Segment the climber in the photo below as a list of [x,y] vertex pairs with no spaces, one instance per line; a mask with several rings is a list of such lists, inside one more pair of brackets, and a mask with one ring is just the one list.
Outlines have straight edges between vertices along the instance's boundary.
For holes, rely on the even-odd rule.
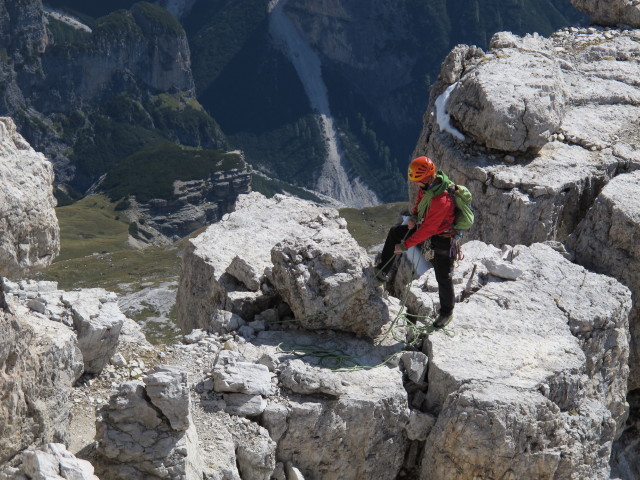
[[432,326],[442,329],[452,321],[455,299],[452,276],[454,260],[451,247],[452,237],[455,233],[452,229],[455,219],[455,202],[446,187],[451,183],[442,170],[437,170],[432,160],[424,155],[411,160],[408,170],[408,179],[419,186],[418,196],[411,212],[412,216],[405,222],[390,229],[383,248],[380,261],[376,267],[376,276],[380,281],[387,282],[393,263],[393,254],[400,254],[430,239],[433,252],[432,264],[434,268],[439,290],[440,311]]

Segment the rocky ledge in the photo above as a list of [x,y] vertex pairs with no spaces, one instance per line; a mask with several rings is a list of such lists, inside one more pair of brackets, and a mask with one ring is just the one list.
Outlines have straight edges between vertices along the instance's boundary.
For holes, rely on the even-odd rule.
[[54,176],[52,166],[41,153],[37,153],[17,131],[12,119],[0,116],[0,177],[2,181],[0,191],[0,229],[3,233],[0,237],[0,275],[15,275],[22,270],[45,266],[51,263],[60,250],[59,228],[54,209],[56,203],[52,190]]

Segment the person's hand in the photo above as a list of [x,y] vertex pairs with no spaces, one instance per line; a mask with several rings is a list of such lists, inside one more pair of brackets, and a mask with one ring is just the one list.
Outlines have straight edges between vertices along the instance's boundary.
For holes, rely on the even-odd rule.
[[396,244],[394,248],[394,254],[402,254],[403,252],[402,248],[400,244]]
[[407,225],[410,230],[416,227],[416,221],[412,218],[411,218],[407,221]]

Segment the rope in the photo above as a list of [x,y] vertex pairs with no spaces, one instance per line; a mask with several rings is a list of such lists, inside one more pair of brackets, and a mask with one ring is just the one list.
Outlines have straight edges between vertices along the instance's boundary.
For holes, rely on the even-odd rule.
[[[422,336],[428,336],[436,332],[440,332],[450,337],[456,336],[454,330],[445,328],[434,328],[432,322],[423,326],[418,324],[417,319],[425,320],[431,317],[404,313],[411,285],[417,272],[413,266],[416,262],[411,262],[412,268],[409,280],[403,287],[400,309],[381,338],[380,342],[390,334],[395,341],[403,342],[412,347],[416,345]],[[337,372],[368,370],[381,367],[389,363],[402,352],[395,352],[380,363],[372,366],[359,364],[353,357],[342,351],[326,349],[315,345],[293,345],[285,349],[280,342],[277,347],[278,352],[300,357],[311,356],[319,359],[319,365]],[[291,323],[323,316],[330,312],[365,290],[364,286],[325,311],[288,321],[281,321],[272,323]],[[411,340],[407,343],[406,336],[402,337],[396,336],[399,329],[398,323],[402,317],[405,321],[405,326],[411,335]],[[398,260],[401,255],[393,255],[379,270],[384,270],[389,264]],[[362,355],[366,355],[374,350],[374,346]],[[424,246],[419,255],[423,256]],[[407,238],[408,233],[403,240]]]

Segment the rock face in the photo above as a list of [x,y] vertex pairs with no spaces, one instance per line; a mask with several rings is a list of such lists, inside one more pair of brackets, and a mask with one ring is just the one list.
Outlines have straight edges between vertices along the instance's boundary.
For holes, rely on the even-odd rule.
[[139,381],[132,381],[121,384],[109,403],[98,411],[96,439],[98,458],[95,470],[102,479],[161,479],[166,478],[191,480],[202,479],[202,467],[197,447],[198,437],[189,415],[188,383],[186,374],[175,368],[159,368]]
[[156,199],[146,203],[136,203],[136,215],[132,220],[139,221],[144,220],[145,229],[152,228],[172,241],[177,241],[198,229],[221,220],[222,216],[232,211],[238,195],[250,193],[251,189],[251,170],[248,165],[243,169],[237,169],[221,172],[215,172],[207,179],[188,181],[174,181],[174,191],[177,199],[173,201],[161,199]]
[[640,28],[640,4],[634,0],[611,0],[607,2],[600,2],[596,0],[572,0],[572,4],[578,9],[585,12],[590,15],[592,22],[599,25],[610,26],[626,25],[635,28]]
[[640,248],[636,240],[640,232],[640,170],[632,173],[619,176],[610,181],[597,198],[595,203],[579,226],[570,240],[569,245],[574,249],[576,261],[601,273],[615,277],[630,288],[632,293],[633,306],[629,320],[631,335],[631,348],[630,363],[632,370],[629,385],[630,389],[640,388],[640,350]]
[[273,247],[271,255],[273,266],[270,277],[275,288],[287,303],[303,327],[307,329],[326,328],[347,331],[373,338],[380,334],[383,326],[390,322],[390,305],[380,294],[379,288],[372,278],[370,261],[364,250],[359,247],[351,235],[345,229],[326,228],[319,224],[305,237],[287,238]]
[[[640,54],[639,32],[632,30],[591,30],[559,31],[547,39],[535,35],[522,38],[503,32],[493,36],[490,52],[485,53],[475,47],[458,46],[445,61],[439,80],[432,88],[430,105],[425,117],[425,126],[414,154],[428,154],[457,182],[467,185],[473,193],[476,222],[469,235],[492,244],[526,244],[551,240],[564,241],[581,220],[603,186],[617,174],[640,168],[640,158],[637,153],[638,129],[634,123],[640,114],[640,83],[640,67],[634,59]],[[465,140],[460,140],[451,134],[454,128]]]
[[[435,334],[426,338],[424,348],[429,357],[428,383],[425,404],[429,411],[437,413],[437,421],[426,440],[420,478],[549,478],[565,479],[608,478],[611,443],[621,433],[627,413],[628,337],[627,317],[631,306],[628,290],[612,278],[594,274],[568,261],[548,246],[537,244],[527,247],[520,246],[502,251],[478,242],[466,244],[465,258],[457,272],[457,294],[461,294],[476,264],[476,283],[470,298],[456,307],[453,337]],[[417,314],[429,314],[420,304],[430,304],[438,292],[423,291],[416,280],[411,296]],[[516,279],[503,279],[491,274],[496,263],[511,264],[522,272]]]
[[42,267],[50,264],[59,252],[60,247],[59,228],[54,209],[56,202],[52,194],[53,170],[51,165],[42,154],[35,152],[18,132],[12,119],[0,116],[0,176],[3,180],[0,192],[0,229],[3,233],[0,242],[0,275],[12,275],[32,267]]
[[14,314],[0,313],[0,376],[0,387],[3,397],[0,407],[0,463],[4,464],[18,453],[32,445],[53,442],[68,444],[70,437],[69,424],[71,410],[69,400],[71,386],[79,377],[83,370],[82,356],[75,336],[69,328],[32,313],[26,308],[9,300],[9,305]]
[[[337,328],[374,337],[390,319],[393,309],[381,296],[373,280],[370,261],[346,231],[346,225],[335,210],[284,196],[266,199],[259,193],[240,196],[234,212],[191,241],[183,259],[183,271],[177,296],[178,322],[185,333],[197,328],[207,329],[218,322],[214,320],[219,310],[231,311],[249,322],[260,311],[268,308],[276,292],[288,301],[295,314],[301,318],[307,328]],[[337,299],[351,297],[330,315],[316,315]],[[256,302],[261,297],[262,307],[256,311],[243,310],[241,297]],[[353,315],[346,321],[346,314]]]

